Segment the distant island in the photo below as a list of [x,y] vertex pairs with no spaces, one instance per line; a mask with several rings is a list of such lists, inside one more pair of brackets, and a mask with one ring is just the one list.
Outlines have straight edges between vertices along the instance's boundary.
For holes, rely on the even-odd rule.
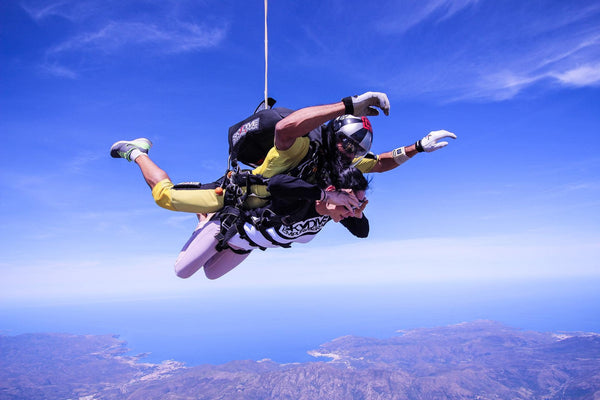
[[29,400],[76,399],[80,400],[121,399],[142,400],[161,399],[284,399],[297,400],[398,399],[600,399],[600,335],[593,333],[545,333],[519,330],[491,321],[476,321],[445,327],[399,331],[397,336],[381,339],[349,336],[338,338],[309,352],[316,361],[296,364],[279,364],[269,360],[254,361],[241,360],[219,365],[205,365],[190,367],[176,361],[165,361],[160,364],[145,363],[142,356],[127,356],[126,343],[111,335],[24,334],[15,336],[0,336],[0,400],[25,399]]

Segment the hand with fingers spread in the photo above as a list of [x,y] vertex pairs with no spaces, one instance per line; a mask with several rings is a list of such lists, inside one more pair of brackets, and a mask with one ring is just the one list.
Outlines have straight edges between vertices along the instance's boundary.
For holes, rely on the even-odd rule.
[[390,104],[387,96],[385,93],[377,92],[366,92],[365,94],[346,97],[342,100],[345,106],[345,114],[349,114],[357,116],[375,116],[379,115],[379,111],[374,107],[376,107],[382,110],[386,116],[389,115]]
[[437,131],[433,131],[423,138],[415,143],[416,150],[419,152],[432,152],[444,147],[448,145],[448,141],[439,142],[439,140],[449,138],[456,139],[457,137],[454,133],[444,130],[439,130]]

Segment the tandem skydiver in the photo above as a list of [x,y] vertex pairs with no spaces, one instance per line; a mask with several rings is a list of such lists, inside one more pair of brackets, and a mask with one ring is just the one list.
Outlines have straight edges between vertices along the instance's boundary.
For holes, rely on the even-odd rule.
[[[377,155],[369,152],[373,134],[370,122],[366,116],[378,115],[377,107],[387,115],[389,111],[389,101],[384,93],[368,92],[362,95],[344,98],[341,102],[304,108],[294,112],[279,121],[275,127],[274,146],[268,153],[263,163],[252,171],[252,175],[266,179],[262,184],[247,185],[253,196],[246,197],[243,204],[233,208],[248,210],[269,207],[268,179],[283,174],[297,178],[301,185],[313,185],[302,200],[309,204],[314,201],[316,206],[323,204],[320,215],[342,220],[340,212],[345,211],[346,222],[353,221],[350,226],[360,226],[364,207],[364,189],[350,188],[342,179],[352,164],[362,172],[384,172],[395,168],[420,152],[431,152],[446,146],[448,142],[439,142],[445,138],[457,138],[454,134],[444,130],[431,132],[415,144]],[[244,237],[247,218],[232,223],[224,230],[226,211],[209,216],[203,214],[218,212],[224,207],[231,209],[225,200],[228,196],[215,185],[174,185],[166,173],[149,158],[148,153],[151,143],[148,139],[143,138],[130,141],[118,141],[111,148],[111,156],[135,162],[139,166],[146,181],[152,189],[153,196],[158,205],[171,210],[198,213],[200,218],[199,226],[179,257],[176,266],[178,276],[188,277],[203,264],[185,262],[191,244],[198,244],[196,237],[206,238],[206,224],[212,227],[208,230],[214,233],[217,224],[220,237],[215,244],[213,239],[206,240],[206,249],[214,249],[214,254],[205,251],[195,252],[203,257],[193,256],[198,261],[210,262],[205,271],[209,277],[218,277],[240,263],[248,254],[240,254],[252,249],[237,245],[230,246],[230,239],[238,234]],[[218,267],[212,268],[220,257],[232,259]],[[254,248],[271,247],[254,243]],[[210,223],[219,217],[220,224]],[[279,180],[288,178],[279,177],[275,182],[281,186]],[[274,245],[286,245],[275,240]],[[230,236],[224,238],[227,228]],[[319,198],[313,198],[318,190]],[[278,218],[287,217],[279,214]]]

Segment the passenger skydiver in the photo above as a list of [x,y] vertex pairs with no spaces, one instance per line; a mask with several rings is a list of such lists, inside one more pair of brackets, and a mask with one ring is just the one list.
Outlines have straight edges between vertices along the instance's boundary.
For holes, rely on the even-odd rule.
[[[271,194],[270,200],[267,206],[248,211],[240,225],[234,228],[232,236],[224,243],[220,241],[222,229],[218,213],[214,216],[199,214],[199,224],[181,251],[175,263],[175,273],[182,278],[187,278],[203,267],[205,275],[210,279],[217,279],[237,266],[246,259],[251,251],[260,248],[289,247],[293,243],[306,243],[313,239],[329,221],[342,222],[347,229],[357,237],[367,237],[369,230],[368,219],[361,214],[368,202],[365,195],[368,183],[361,172],[354,168],[349,168],[340,173],[339,185],[347,191],[352,191],[360,203],[359,207],[351,211],[345,207],[326,203],[324,193],[319,187],[288,175],[282,174],[276,175],[268,181],[268,189]],[[328,187],[325,193],[335,193],[335,187]]]

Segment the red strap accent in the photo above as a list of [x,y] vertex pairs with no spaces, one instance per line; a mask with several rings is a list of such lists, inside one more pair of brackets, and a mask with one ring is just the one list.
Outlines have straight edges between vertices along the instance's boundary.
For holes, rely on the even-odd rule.
[[372,127],[368,118],[364,116],[360,118],[362,118],[363,126],[366,129],[370,132],[373,133]]

